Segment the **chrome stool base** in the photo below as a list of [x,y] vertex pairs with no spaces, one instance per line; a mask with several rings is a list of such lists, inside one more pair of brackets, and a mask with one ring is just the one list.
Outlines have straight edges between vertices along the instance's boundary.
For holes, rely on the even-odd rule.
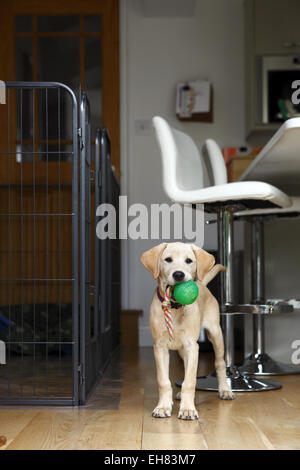
[[[283,386],[279,383],[261,379],[245,376],[239,372],[239,371],[236,367],[227,368],[227,381],[231,388],[232,392],[255,392],[275,390],[279,389]],[[209,391],[219,391],[218,380],[215,371],[207,376],[199,377],[197,379],[196,386],[196,390]],[[182,380],[175,383],[178,387],[182,385]]]
[[[291,313],[295,310],[291,303],[284,301],[277,301],[271,300],[265,301],[265,291],[264,252],[264,228],[263,217],[255,217],[252,221],[252,295],[253,301],[262,304],[262,311],[254,313],[262,313],[263,314],[253,315],[253,346],[251,354],[237,365],[241,373],[251,376],[268,376],[300,374],[300,367],[281,363],[274,360],[265,352],[265,313]],[[269,307],[269,311],[263,311],[265,307]]]
[[264,354],[252,354],[245,359],[240,363],[236,365],[240,370],[241,373],[257,376],[266,376],[273,375],[271,376],[282,375],[300,374],[300,366],[284,364],[273,359],[267,354],[263,353]]

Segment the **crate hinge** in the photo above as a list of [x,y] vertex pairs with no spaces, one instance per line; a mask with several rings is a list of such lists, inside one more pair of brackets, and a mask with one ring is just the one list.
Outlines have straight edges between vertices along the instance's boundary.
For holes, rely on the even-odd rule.
[[79,379],[80,385],[83,385],[84,384],[86,379],[84,375],[83,374],[83,366],[84,365],[80,364],[78,366]]
[[82,137],[82,128],[78,128],[77,132],[79,139],[79,145],[81,151],[84,147],[84,143]]

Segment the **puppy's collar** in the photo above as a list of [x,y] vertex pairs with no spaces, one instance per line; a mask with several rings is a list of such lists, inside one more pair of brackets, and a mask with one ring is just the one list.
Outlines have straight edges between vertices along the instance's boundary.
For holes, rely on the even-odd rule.
[[[185,306],[175,301],[173,302],[171,302],[171,309],[177,309],[182,308]],[[159,299],[161,303],[162,301],[163,303],[164,299],[161,294],[158,286],[157,288],[157,293],[158,299]]]

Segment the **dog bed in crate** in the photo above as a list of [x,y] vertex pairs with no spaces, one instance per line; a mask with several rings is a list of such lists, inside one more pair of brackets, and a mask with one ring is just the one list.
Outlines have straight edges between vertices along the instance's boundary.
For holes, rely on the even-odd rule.
[[26,355],[32,355],[32,345],[37,344],[47,344],[48,354],[54,354],[60,352],[63,354],[71,354],[72,350],[71,342],[72,342],[72,304],[24,304],[22,305],[13,305],[0,307],[0,339],[8,344],[10,349],[10,353]]

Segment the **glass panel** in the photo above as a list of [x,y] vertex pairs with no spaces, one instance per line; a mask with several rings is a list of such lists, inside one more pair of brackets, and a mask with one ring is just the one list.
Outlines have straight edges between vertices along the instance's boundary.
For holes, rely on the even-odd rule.
[[26,162],[32,162],[33,160],[33,144],[26,144],[28,145],[17,143],[16,148],[16,161],[17,163]]
[[101,30],[101,16],[97,16],[95,15],[93,16],[85,16],[84,19],[84,31],[87,32],[100,32]]
[[64,83],[74,89],[78,87],[80,82],[79,67],[79,38],[52,38],[47,37],[43,38],[38,38],[38,81],[56,81]]
[[39,16],[37,19],[37,31],[40,32],[79,32],[79,16]]
[[[23,159],[20,152],[27,152],[32,150],[32,144],[28,142],[29,148],[24,145],[24,141],[31,141],[32,143],[33,133],[33,94],[31,90],[24,90],[15,92],[16,100],[16,137],[18,142],[16,149],[17,153],[16,155],[17,161],[21,160],[26,161],[27,156],[23,155]],[[32,38],[16,38],[16,81],[30,81],[33,79],[32,60]]]
[[[73,103],[70,95],[62,92],[58,93],[58,90],[48,90],[47,93],[43,90],[38,93],[38,113],[39,139],[46,141],[45,144],[50,140],[54,140],[60,142],[63,140],[71,140],[73,136],[72,135]],[[64,83],[66,80],[58,80]],[[55,150],[58,150],[58,144]]]
[[[79,38],[38,38],[38,79],[41,81],[53,81],[60,82],[69,86],[72,90],[76,91],[80,85],[79,66]],[[45,91],[39,93],[39,137],[42,139],[72,139],[72,112],[73,110],[71,97],[65,93],[61,93],[59,98],[57,91],[52,90],[46,95]]]
[[32,38],[16,38],[16,81],[29,81],[33,79],[32,70]]
[[17,93],[16,107],[17,125],[17,135],[16,133],[18,143],[22,144],[22,148],[17,148],[17,152],[25,151],[23,147],[25,142],[26,141],[31,141],[26,144],[32,144],[33,132],[33,100],[32,95],[33,95],[31,90],[19,90]]
[[85,38],[85,84],[91,108],[91,121],[92,125],[91,132],[92,139],[95,139],[96,128],[101,126],[102,120],[102,69],[101,46],[101,38]]
[[32,17],[30,16],[16,16],[15,19],[15,28],[16,32],[32,32]]
[[40,145],[39,155],[41,161],[48,162],[61,162],[72,161],[73,149],[72,143],[68,145],[66,144],[61,144],[57,143],[44,144]]

